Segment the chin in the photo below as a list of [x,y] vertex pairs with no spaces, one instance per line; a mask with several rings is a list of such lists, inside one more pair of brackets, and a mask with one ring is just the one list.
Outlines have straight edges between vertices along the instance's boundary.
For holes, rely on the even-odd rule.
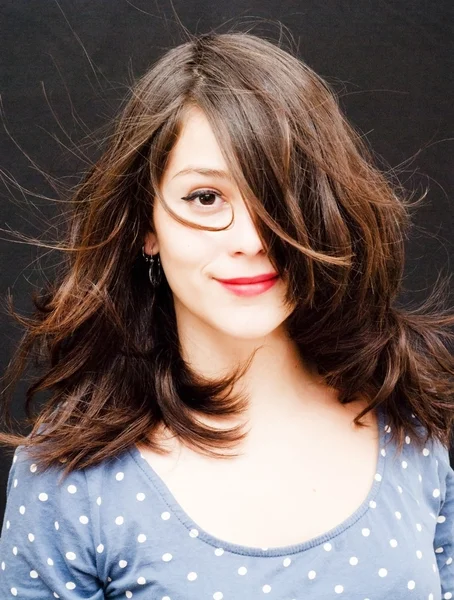
[[216,327],[219,333],[236,340],[241,341],[264,340],[262,339],[270,335],[281,325],[281,321],[274,323],[268,323],[258,322],[255,324],[250,321],[242,325],[239,321],[235,327]]

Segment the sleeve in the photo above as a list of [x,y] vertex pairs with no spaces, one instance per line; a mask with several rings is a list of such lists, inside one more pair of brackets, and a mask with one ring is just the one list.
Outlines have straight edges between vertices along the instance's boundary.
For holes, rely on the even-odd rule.
[[441,476],[440,495],[441,501],[435,529],[434,548],[439,570],[441,585],[442,598],[454,598],[454,485],[454,471],[450,464],[449,451],[443,446],[437,458],[439,462],[438,467]]
[[86,476],[83,470],[74,472],[60,482],[61,470],[53,468],[40,472],[22,445],[16,449],[8,477],[6,507],[0,541],[0,598],[4,599],[16,597],[26,600],[49,600],[53,598],[100,600],[104,598],[103,585],[97,575],[96,553],[94,547]]

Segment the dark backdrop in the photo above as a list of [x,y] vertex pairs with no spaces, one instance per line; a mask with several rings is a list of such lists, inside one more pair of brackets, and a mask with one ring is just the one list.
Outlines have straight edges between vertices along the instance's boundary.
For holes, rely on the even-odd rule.
[[[399,180],[419,193],[428,185],[430,190],[425,203],[416,214],[412,238],[408,242],[404,301],[418,302],[425,298],[440,272],[446,276],[452,269],[454,217],[452,156],[453,144],[453,0],[426,1],[332,0],[231,1],[227,3],[203,0],[179,0],[156,2],[145,0],[0,0],[1,73],[0,84],[2,117],[0,171],[1,175],[0,258],[2,299],[10,287],[17,310],[30,311],[30,292],[58,263],[57,252],[45,269],[38,270],[37,258],[47,259],[47,249],[10,241],[9,228],[51,241],[53,232],[43,233],[56,208],[43,198],[30,197],[27,205],[21,193],[11,185],[14,180],[35,194],[55,195],[39,169],[70,182],[76,170],[85,166],[82,157],[72,153],[72,143],[83,143],[82,147],[92,159],[97,155],[96,145],[88,145],[88,134],[105,125],[123,99],[130,78],[141,75],[164,50],[183,41],[177,19],[192,32],[225,31],[233,24],[253,25],[251,32],[279,38],[278,21],[287,26],[301,57],[338,90],[345,113],[389,167],[406,166]],[[1,313],[0,371],[4,371],[21,331]],[[12,454],[0,448],[0,520],[3,516],[6,482]],[[15,403],[22,403],[26,386],[25,376],[15,392]],[[22,409],[15,408],[16,418],[22,418]]]

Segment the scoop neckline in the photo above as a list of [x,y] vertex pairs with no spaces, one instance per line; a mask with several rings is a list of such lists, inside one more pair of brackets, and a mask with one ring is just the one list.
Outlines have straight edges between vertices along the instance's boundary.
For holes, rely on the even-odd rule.
[[303,552],[318,545],[325,544],[351,527],[369,511],[373,502],[377,498],[384,477],[386,452],[384,451],[385,441],[385,418],[384,409],[379,406],[375,408],[377,412],[379,435],[378,455],[376,465],[374,480],[367,496],[357,509],[341,523],[322,534],[308,540],[295,544],[279,546],[260,547],[236,544],[215,536],[206,531],[194,521],[178,502],[170,489],[142,454],[139,448],[134,444],[128,448],[129,453],[167,505],[171,511],[186,528],[191,536],[199,539],[218,549],[242,555],[267,557],[288,555]]

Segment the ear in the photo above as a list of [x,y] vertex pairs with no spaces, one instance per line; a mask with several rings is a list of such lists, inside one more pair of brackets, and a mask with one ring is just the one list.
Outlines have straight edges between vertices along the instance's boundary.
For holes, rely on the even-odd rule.
[[148,232],[145,237],[144,244],[144,250],[146,254],[150,254],[154,255],[158,253],[159,251],[159,245],[158,243],[156,234],[153,232]]

